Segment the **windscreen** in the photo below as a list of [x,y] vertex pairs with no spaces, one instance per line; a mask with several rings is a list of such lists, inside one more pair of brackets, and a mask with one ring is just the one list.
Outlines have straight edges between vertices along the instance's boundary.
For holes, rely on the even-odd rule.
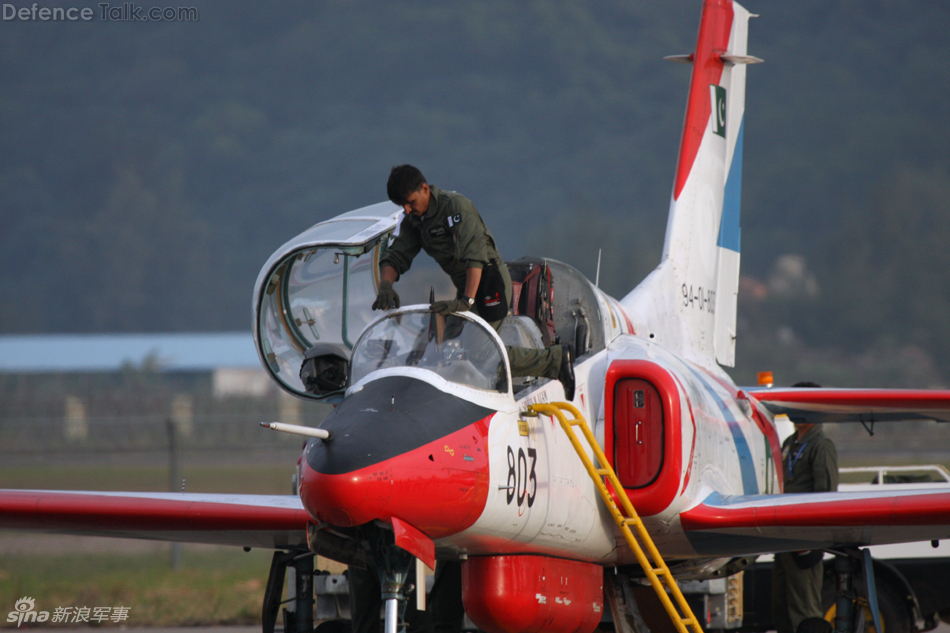
[[504,351],[490,334],[485,324],[456,315],[441,316],[426,310],[395,314],[374,324],[365,331],[353,349],[350,385],[355,384],[375,370],[397,367],[416,367],[430,370],[449,381],[475,388],[505,393],[508,389]]

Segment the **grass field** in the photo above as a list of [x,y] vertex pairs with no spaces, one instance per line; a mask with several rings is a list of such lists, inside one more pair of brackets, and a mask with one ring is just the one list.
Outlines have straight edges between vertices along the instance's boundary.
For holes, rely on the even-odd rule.
[[37,554],[0,554],[0,613],[11,611],[16,600],[25,597],[34,598],[36,611],[46,610],[53,614],[57,607],[73,607],[73,612],[82,607],[128,607],[128,620],[121,623],[130,626],[153,626],[219,624],[260,624],[261,604],[272,553],[264,550],[245,551],[235,548],[184,546],[181,568],[171,570],[168,544],[152,551]]

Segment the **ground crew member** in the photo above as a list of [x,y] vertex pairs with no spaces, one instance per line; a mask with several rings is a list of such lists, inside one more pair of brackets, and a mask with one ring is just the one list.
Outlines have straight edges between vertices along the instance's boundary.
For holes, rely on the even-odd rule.
[[[508,270],[495,245],[494,240],[471,201],[458,193],[445,191],[429,184],[418,169],[408,164],[392,168],[387,185],[388,198],[404,209],[405,215],[400,222],[395,239],[380,260],[380,285],[373,309],[387,310],[399,306],[399,298],[392,286],[399,276],[409,270],[412,261],[421,249],[431,256],[450,277],[457,290],[456,299],[434,302],[430,308],[442,314],[472,310],[488,322],[497,332],[507,314],[512,295],[512,285]],[[568,345],[561,345],[542,349],[507,347],[512,376],[540,376],[558,379],[562,382],[567,400],[574,400],[573,359]]]
[[[796,633],[801,622],[809,618],[822,618],[821,593],[823,570],[821,550],[779,553],[774,558],[772,581],[772,614],[777,633]],[[838,469],[836,448],[833,442],[823,433],[821,424],[809,424],[791,418],[795,425],[795,433],[785,440],[782,447],[785,493],[796,493],[836,491],[838,486]],[[793,387],[820,387],[814,383],[798,383]]]

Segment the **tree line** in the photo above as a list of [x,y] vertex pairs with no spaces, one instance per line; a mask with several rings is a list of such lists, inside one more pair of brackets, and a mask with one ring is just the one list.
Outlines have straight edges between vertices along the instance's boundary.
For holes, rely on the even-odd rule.
[[[700,2],[630,3],[613,0],[568,3],[475,1],[458,7],[420,0],[388,5],[357,0],[308,5],[195,2],[201,20],[187,23],[8,23],[0,47],[0,103],[5,120],[0,145],[0,321],[1,332],[210,331],[248,329],[251,286],[260,267],[276,246],[317,221],[382,199],[389,166],[412,161],[439,187],[458,190],[476,202],[507,258],[539,253],[565,260],[593,278],[598,249],[603,249],[600,286],[621,297],[658,262],[690,69],[662,62],[661,57],[693,50]],[[743,273],[760,293],[742,297],[739,374],[822,348],[849,355],[916,347],[929,358],[927,380],[940,383],[950,370],[950,335],[943,326],[948,299],[950,168],[948,161],[950,66],[937,62],[950,54],[950,6],[918,0],[856,8],[851,2],[747,3],[752,12],[749,52],[767,61],[748,70],[743,206]],[[813,292],[776,292],[770,282],[785,255],[802,258]]]

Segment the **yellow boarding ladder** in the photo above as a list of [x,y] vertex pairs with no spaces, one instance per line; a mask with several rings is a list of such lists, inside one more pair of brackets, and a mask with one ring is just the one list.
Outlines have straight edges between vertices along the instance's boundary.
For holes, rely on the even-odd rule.
[[[687,633],[687,626],[695,633],[703,633],[701,626],[686,601],[673,576],[639,517],[593,434],[577,408],[567,402],[532,404],[529,411],[553,416],[557,418],[585,466],[626,540],[679,633]],[[595,467],[576,435],[573,426],[580,427],[601,468]],[[623,507],[623,514],[611,496],[605,484],[604,478],[609,480]],[[571,412],[573,419],[568,421],[563,411]],[[635,538],[631,525],[638,531]],[[676,604],[671,600],[669,593],[675,598]],[[644,547],[649,554],[649,560],[644,551]]]

